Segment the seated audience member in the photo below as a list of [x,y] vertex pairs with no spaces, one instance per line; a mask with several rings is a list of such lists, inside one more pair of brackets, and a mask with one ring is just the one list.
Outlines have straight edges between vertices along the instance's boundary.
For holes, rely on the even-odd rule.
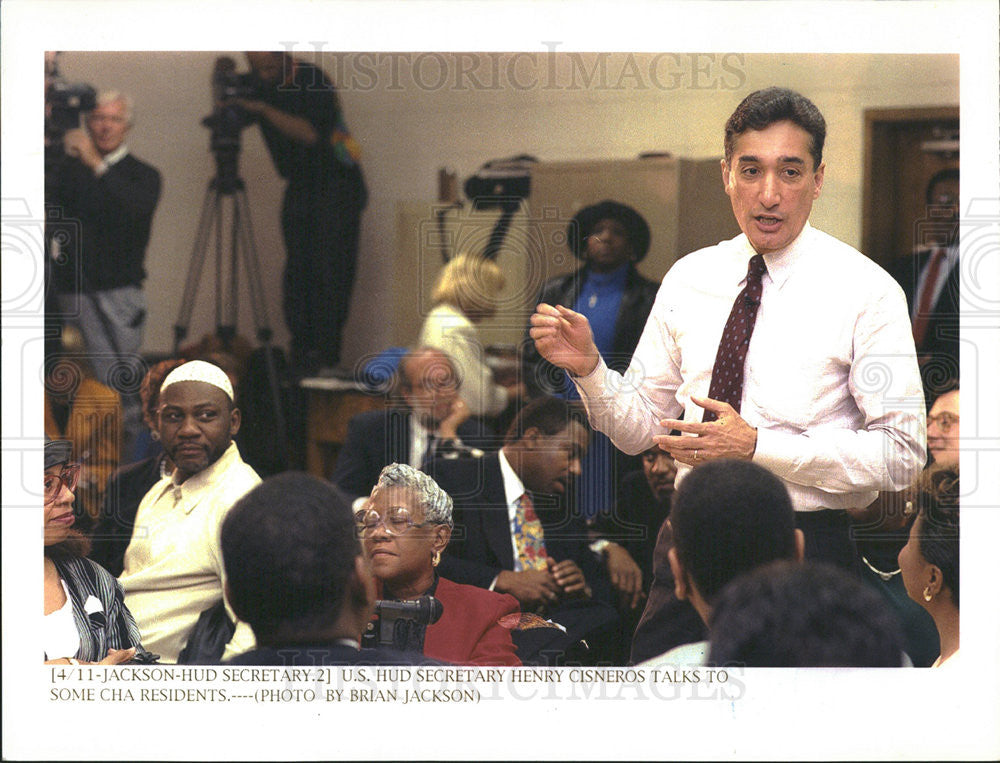
[[959,647],[959,479],[957,471],[943,469],[930,472],[921,480],[921,494],[927,497],[911,529],[907,544],[899,553],[898,561],[902,579],[909,596],[928,611],[933,619],[940,637],[940,654],[931,667],[954,666],[958,663]]
[[[392,644],[400,649],[422,653],[428,657],[450,663],[480,665],[519,665],[510,631],[499,623],[502,617],[521,612],[517,600],[508,595],[496,593],[474,586],[455,583],[437,574],[436,569],[452,534],[452,499],[429,476],[406,464],[391,464],[384,469],[365,506],[355,514],[358,531],[380,589],[381,599],[388,601],[412,600],[425,596],[433,596],[444,608],[439,620],[429,625],[410,620],[396,620]],[[385,626],[381,617],[369,627],[369,637],[376,643],[381,643],[377,629]]]
[[916,667],[930,666],[941,652],[938,630],[927,609],[909,596],[901,576],[898,555],[908,541],[911,523],[915,514],[926,502],[928,494],[926,487],[941,468],[958,470],[959,461],[959,390],[957,380],[951,380],[940,386],[942,391],[931,407],[927,420],[928,451],[932,460],[914,486],[896,493],[880,493],[878,499],[866,508],[850,512],[858,551],[859,573],[866,582],[878,589],[899,617],[906,641],[906,650]]
[[[204,361],[189,361],[170,372],[161,384],[157,430],[165,451],[175,466],[171,474],[153,485],[137,509],[132,537],[124,556],[124,567],[120,580],[147,648],[161,655],[164,662],[176,663],[187,646],[203,660],[212,659],[189,640],[201,616],[224,606],[223,590],[224,574],[219,538],[221,524],[234,502],[261,481],[253,469],[244,463],[232,438],[240,428],[241,414],[235,403],[231,380],[221,368]],[[251,648],[253,641],[248,625],[238,622],[225,650],[227,656]],[[228,618],[236,619],[226,608]]]
[[227,596],[240,619],[250,624],[258,646],[229,660],[230,664],[275,665],[411,664],[428,661],[419,654],[360,648],[361,635],[373,612],[376,593],[369,561],[361,550],[348,500],[334,486],[309,474],[290,472],[270,477],[239,500],[226,517],[221,528],[221,544],[227,578]]
[[658,531],[668,516],[677,468],[671,456],[655,446],[642,453],[642,471],[628,473],[621,482],[613,511],[597,515],[593,524],[597,538],[591,545],[591,549],[604,557],[612,583],[625,607],[634,611],[644,599],[652,579],[654,545]]
[[716,601],[711,620],[708,665],[772,668],[839,667],[899,667],[908,666],[897,621],[879,596],[842,568],[818,562],[794,563],[778,561],[739,577],[723,589]]
[[[503,448],[480,459],[437,460],[427,469],[454,501],[454,537],[442,559],[440,574],[452,580],[515,596],[525,612],[541,613],[563,626],[573,640],[587,640],[594,660],[610,659],[620,640],[619,621],[615,611],[602,600],[611,597],[606,575],[596,562],[588,547],[586,529],[581,519],[564,500],[571,480],[579,474],[580,461],[588,445],[588,429],[579,410],[559,398],[540,398],[518,413],[508,430]],[[529,659],[524,651],[519,652],[523,662]]]
[[79,464],[71,461],[72,444],[67,441],[47,440],[44,451],[44,608],[42,636],[45,661],[50,664],[78,664],[82,663],[117,664],[129,661],[138,654],[147,656],[140,644],[139,629],[124,602],[121,586],[107,571],[85,557],[89,544],[85,536],[73,529],[74,517],[72,508],[81,468]]
[[477,327],[482,322],[495,314],[500,293],[504,285],[504,276],[495,261],[471,254],[459,254],[447,263],[440,274],[431,296],[433,307],[426,317],[419,334],[418,345],[439,348],[450,356],[459,379],[459,394],[474,416],[496,417],[525,394],[524,384],[516,383],[505,387],[495,381],[491,369],[486,363],[483,343]]
[[143,422],[149,430],[152,439],[159,451],[142,460],[119,467],[108,480],[101,515],[91,534],[92,548],[89,557],[117,577],[122,573],[124,555],[131,538],[138,505],[151,487],[173,471],[173,465],[160,444],[156,421],[159,402],[159,388],[168,373],[185,362],[181,359],[169,359],[156,364],[147,371],[140,388]]
[[55,342],[47,349],[45,362],[44,411],[44,429],[46,437],[71,441],[81,468],[76,494],[77,526],[86,532],[99,515],[108,478],[119,465],[122,439],[122,406],[119,394],[96,379],[91,370],[79,331],[68,326],[63,329],[62,343]]
[[350,497],[367,496],[383,468],[390,463],[405,463],[418,468],[435,456],[456,456],[474,453],[481,447],[489,447],[492,433],[479,420],[471,419],[469,408],[459,396],[459,380],[448,356],[438,349],[423,347],[408,352],[401,360],[398,371],[398,388],[405,405],[399,408],[364,412],[353,417],[349,422],[347,435],[331,480]]
[[[673,457],[655,445],[643,453],[641,459],[642,471],[629,473],[622,479],[617,492],[617,499],[612,512],[599,514],[592,526],[598,538],[591,545],[591,549],[604,559],[613,588],[618,594],[618,607],[624,621],[621,661],[627,661],[633,637],[653,580],[654,552],[658,533],[668,515],[677,470]],[[691,619],[698,620],[694,641],[701,640],[701,624],[695,614]],[[669,574],[669,562],[664,558],[662,562]],[[653,647],[655,655],[661,648]]]
[[[708,624],[715,599],[725,585],[738,576],[775,560],[803,560],[804,536],[795,526],[795,517],[790,498],[782,482],[769,471],[750,462],[733,460],[718,460],[696,467],[677,488],[669,519],[674,545],[668,552],[677,599],[688,599],[703,621]],[[676,647],[643,664],[649,666],[667,664],[704,664],[709,644],[703,641]]]
[[927,417],[927,435],[928,449],[934,464],[949,468],[958,468],[960,457],[960,430],[959,383],[957,379],[945,383],[932,405]]

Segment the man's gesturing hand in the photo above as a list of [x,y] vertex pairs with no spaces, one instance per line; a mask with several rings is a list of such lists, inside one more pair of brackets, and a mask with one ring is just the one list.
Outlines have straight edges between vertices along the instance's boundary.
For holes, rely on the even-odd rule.
[[585,376],[592,372],[601,358],[594,342],[591,327],[586,317],[560,305],[554,306],[542,303],[538,305],[530,320],[531,325],[530,334],[540,355],[554,365],[564,369],[576,376]]
[[726,458],[752,460],[756,448],[757,430],[749,425],[729,404],[708,398],[692,396],[692,402],[719,415],[716,421],[705,423],[665,419],[660,422],[665,428],[685,433],[684,435],[658,435],[653,438],[656,444],[680,462],[693,466],[712,460]]

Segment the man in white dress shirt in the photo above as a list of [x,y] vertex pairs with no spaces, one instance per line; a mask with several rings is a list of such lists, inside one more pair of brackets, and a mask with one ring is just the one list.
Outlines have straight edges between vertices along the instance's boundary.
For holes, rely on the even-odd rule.
[[[243,461],[233,440],[241,421],[228,376],[218,366],[202,361],[193,361],[177,367],[165,378],[161,387],[157,431],[175,470],[152,487],[138,507],[132,538],[124,556],[124,570],[119,580],[125,591],[125,601],[137,621],[144,643],[165,662],[175,664],[201,614],[223,601],[224,573],[220,536],[222,521],[237,500],[262,481],[253,469]],[[239,621],[224,654],[228,658],[254,647],[254,635],[247,624]],[[236,622],[235,613],[226,605],[227,617]]]
[[[624,376],[609,370],[598,355],[587,320],[564,306],[538,305],[530,331],[542,356],[570,372],[587,407],[591,423],[626,453],[638,453],[655,443],[673,455],[679,465],[678,482],[694,465],[721,458],[749,459],[775,473],[787,487],[806,540],[805,555],[851,567],[855,558],[845,509],[870,505],[879,490],[898,491],[915,481],[926,459],[924,402],[904,295],[895,280],[857,250],[809,226],[808,216],[823,187],[825,123],[817,107],[801,95],[778,87],[750,93],[727,121],[722,176],[742,235],[683,257],[667,272],[630,367]],[[764,264],[755,324],[746,349],[742,388],[735,405],[708,398],[720,338],[735,299],[747,283],[748,261],[761,254]],[[718,420],[702,422],[704,411],[716,413]]]

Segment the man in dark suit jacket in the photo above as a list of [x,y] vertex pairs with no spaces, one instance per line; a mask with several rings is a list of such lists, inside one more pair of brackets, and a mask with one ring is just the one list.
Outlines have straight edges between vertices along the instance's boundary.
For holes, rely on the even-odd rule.
[[458,395],[458,380],[450,360],[440,349],[418,348],[404,355],[399,367],[399,390],[406,404],[405,408],[360,413],[350,420],[346,440],[340,452],[331,480],[353,499],[368,495],[378,480],[381,470],[390,463],[405,463],[419,469],[429,456],[457,457],[469,454],[475,449],[491,447],[492,432],[479,420],[470,418],[469,409]]
[[[501,450],[478,459],[436,460],[427,468],[437,482],[453,498],[455,530],[439,567],[441,575],[451,580],[514,595],[525,612],[538,612],[565,627],[572,638],[588,640],[593,659],[610,659],[620,637],[620,624],[614,609],[605,602],[611,597],[607,577],[589,548],[586,525],[563,501],[571,480],[580,473],[580,461],[587,448],[589,433],[584,420],[570,413],[576,409],[561,399],[542,398],[526,406],[513,421]],[[528,536],[533,540],[519,540],[519,536]]]
[[361,636],[374,611],[377,587],[357,536],[353,514],[345,497],[329,483],[303,473],[286,472],[267,479],[240,499],[228,513],[221,528],[221,545],[227,580],[227,596],[237,616],[252,626],[257,647],[233,659],[231,664],[316,665],[393,664],[434,663],[421,655],[390,650],[360,650]]
[[[905,292],[913,324],[918,358],[927,396],[933,397],[942,390],[933,388],[935,380],[953,379],[959,376],[960,269],[959,260],[959,170],[947,169],[934,174],[927,187],[928,221],[919,234],[925,243],[896,267],[893,274]],[[933,263],[936,257],[941,259],[940,264]]]

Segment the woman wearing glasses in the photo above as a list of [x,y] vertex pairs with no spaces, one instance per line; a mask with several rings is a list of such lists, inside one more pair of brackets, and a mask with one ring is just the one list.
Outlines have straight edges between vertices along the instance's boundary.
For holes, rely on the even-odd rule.
[[[444,607],[440,619],[427,626],[412,620],[396,620],[394,648],[422,653],[429,658],[457,664],[501,666],[522,664],[516,654],[509,629],[499,622],[511,614],[518,620],[519,605],[513,597],[472,586],[458,584],[439,576],[435,569],[452,534],[452,499],[427,475],[407,465],[391,464],[383,469],[368,501],[355,515],[357,528],[383,600],[411,600],[431,595]],[[366,642],[374,638],[378,623],[373,621],[366,636]]]
[[72,445],[67,441],[46,441],[44,457],[44,607],[43,644],[46,662],[52,664],[119,664],[133,659],[138,651],[145,659],[148,655],[141,647],[138,629],[132,615],[124,605],[122,588],[108,572],[85,557],[90,548],[88,539],[73,528],[73,492],[79,480],[80,465],[70,462]]

